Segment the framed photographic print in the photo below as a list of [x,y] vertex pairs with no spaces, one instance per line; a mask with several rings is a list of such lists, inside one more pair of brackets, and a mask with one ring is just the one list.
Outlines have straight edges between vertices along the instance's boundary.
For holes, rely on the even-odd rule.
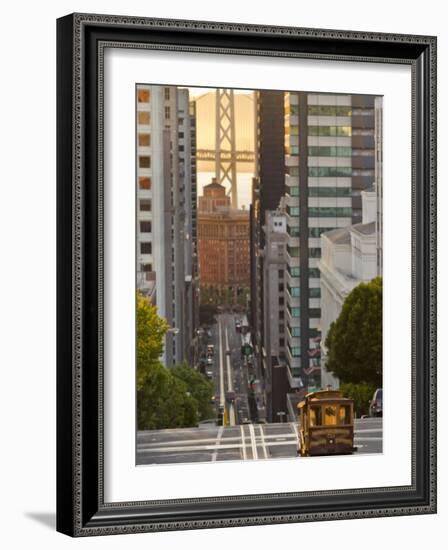
[[83,14],[73,14],[57,20],[58,122],[58,453],[57,530],[79,536],[432,513],[436,512],[436,39],[431,37]]

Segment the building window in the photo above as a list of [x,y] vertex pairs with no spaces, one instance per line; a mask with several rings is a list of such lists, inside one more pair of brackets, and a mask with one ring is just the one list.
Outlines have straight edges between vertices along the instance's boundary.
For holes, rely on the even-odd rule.
[[278,272],[279,279],[283,279],[284,277],[284,270],[282,269],[281,268]]
[[288,348],[290,352],[293,357],[300,357],[301,353],[300,352],[300,347],[298,346],[290,346],[288,343]]
[[294,318],[300,317],[300,307],[292,307],[288,305],[288,310],[292,317],[296,317]]
[[287,251],[290,256],[293,257],[299,257],[300,253],[300,248],[298,247],[290,247],[288,244],[287,249]]
[[152,254],[152,243],[150,242],[141,242],[140,245],[140,250],[141,254]]
[[279,345],[280,347],[284,347],[285,345],[285,339],[283,338],[279,338]]
[[300,214],[300,207],[293,207],[287,206],[286,211],[287,209],[287,214],[291,216],[299,216]]
[[140,211],[151,211],[151,200],[149,199],[140,199]]
[[139,133],[138,136],[138,142],[139,146],[150,146],[150,134],[148,133]]
[[321,256],[321,248],[317,248],[309,248],[309,256],[312,258],[320,258]]
[[137,99],[138,103],[148,103],[150,100],[150,93],[149,89],[138,89],[137,92]]
[[299,196],[299,186],[288,186],[287,189],[287,193],[291,196]]
[[169,100],[170,98],[170,88],[166,87],[164,90],[164,96],[165,100]]
[[279,298],[278,302],[280,306],[283,306],[284,304],[284,297],[279,297]]
[[146,264],[141,264],[141,271],[147,273],[152,271],[152,264],[148,263],[144,263]]
[[300,230],[299,226],[289,226],[288,224],[287,229],[287,233],[292,237],[299,237],[300,235]]
[[139,111],[138,114],[138,123],[141,125],[149,125],[150,123],[150,115],[149,111]]
[[140,221],[140,232],[143,233],[150,233],[151,231],[151,222],[149,221]]
[[301,332],[300,331],[300,327],[296,326],[290,326],[288,322],[288,329],[292,337],[300,337]]
[[299,277],[300,275],[300,267],[289,267],[289,265],[287,269],[289,274],[292,277]]
[[139,179],[139,189],[143,190],[147,190],[151,189],[151,178],[149,177],[143,176],[139,176],[138,181]]
[[280,311],[279,314],[279,319],[282,320],[284,319],[284,311]]
[[318,238],[324,233],[332,230],[335,228],[323,228],[319,227],[317,228],[309,228],[309,236],[314,238]]
[[291,176],[292,177],[298,177],[299,175],[299,168],[296,166],[285,166],[285,173]]
[[165,119],[169,119],[170,117],[170,108],[169,106],[165,106]]
[[287,287],[289,294],[293,297],[300,297],[300,287],[291,287],[288,283]]
[[321,289],[319,288],[310,288],[309,291],[309,297],[312,298],[320,298],[321,296]]
[[151,164],[151,161],[150,156],[139,156],[139,167],[142,168],[150,168]]
[[309,268],[308,272],[309,278],[320,278],[320,270],[317,268]]
[[320,318],[321,314],[321,309],[319,308],[313,308],[309,309],[309,317],[312,318]]

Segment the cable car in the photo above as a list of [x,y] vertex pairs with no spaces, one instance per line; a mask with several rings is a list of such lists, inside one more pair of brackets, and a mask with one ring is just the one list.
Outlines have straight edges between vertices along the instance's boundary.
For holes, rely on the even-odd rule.
[[358,449],[354,446],[354,407],[352,399],[344,397],[342,392],[334,390],[323,390],[307,394],[304,400],[298,404],[299,428],[299,440],[298,455],[305,456],[338,455],[351,454]]

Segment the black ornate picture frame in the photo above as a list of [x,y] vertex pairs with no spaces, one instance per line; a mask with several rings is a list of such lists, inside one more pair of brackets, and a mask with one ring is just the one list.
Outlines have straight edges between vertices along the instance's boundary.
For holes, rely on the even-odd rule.
[[[57,530],[72,536],[82,536],[342,519],[436,513],[436,37],[174,20],[83,14],[72,14],[57,21],[57,159],[57,290],[58,294],[57,319]],[[163,50],[332,60],[406,64],[412,69],[412,256],[412,485],[406,486],[274,494],[226,496],[153,501],[149,491],[146,501],[110,503],[104,501],[103,458],[103,181],[103,49],[112,43],[124,48],[137,48],[141,45]]]

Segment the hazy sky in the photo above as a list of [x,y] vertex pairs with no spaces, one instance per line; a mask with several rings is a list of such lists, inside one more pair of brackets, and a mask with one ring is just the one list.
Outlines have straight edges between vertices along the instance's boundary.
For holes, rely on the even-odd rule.
[[[190,93],[190,97],[197,97],[204,94],[209,92],[212,90],[217,89],[212,87],[208,88],[198,87],[188,87],[189,93]],[[236,94],[243,93],[245,94],[252,93],[252,90],[244,90],[234,89],[234,93]]]

